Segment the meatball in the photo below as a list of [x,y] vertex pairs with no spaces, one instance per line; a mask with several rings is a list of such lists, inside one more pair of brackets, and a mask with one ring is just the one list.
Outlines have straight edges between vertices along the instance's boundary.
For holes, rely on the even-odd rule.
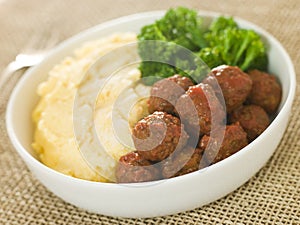
[[264,109],[259,106],[255,105],[247,105],[239,108],[233,111],[231,115],[229,117],[229,121],[232,123],[239,122],[243,129],[246,131],[249,142],[253,140],[258,136],[267,128],[270,123],[270,120],[267,113],[266,113]]
[[226,126],[226,127],[222,143],[220,145],[220,139],[206,135],[203,136],[200,141],[198,145],[199,148],[203,151],[204,151],[203,156],[205,159],[209,164],[213,164],[222,160],[228,157],[237,152],[248,144],[247,135],[247,134],[239,124],[240,123],[236,123],[231,125]]
[[224,98],[226,106],[226,111],[229,113],[243,104],[243,103],[247,98],[251,90],[252,85],[252,81],[249,76],[240,69],[240,68],[233,66],[222,65],[217,67],[212,70],[208,77],[203,80],[203,83],[209,84],[213,87],[216,93],[220,100]]
[[136,152],[131,152],[121,157],[120,158],[116,168],[116,177],[117,183],[129,183],[140,182],[151,181],[155,180],[160,179],[160,173],[158,169],[148,161],[144,159],[135,151]]
[[206,166],[206,163],[201,160],[203,151],[201,149],[197,148],[196,149],[190,146],[188,146],[176,154],[162,162],[162,177],[167,178],[179,176],[196,171]]
[[261,106],[267,113],[271,114],[275,112],[278,108],[281,98],[282,91],[280,85],[274,76],[270,75],[267,73],[257,70],[253,70],[249,72],[249,75],[252,80],[253,84],[252,89],[248,98],[249,102],[253,104]]
[[174,75],[174,76],[167,78],[161,80],[155,83],[152,87],[149,100],[148,103],[148,109],[150,113],[152,113],[156,111],[163,111],[169,113],[174,114],[174,107],[177,100],[182,94],[184,94],[188,87],[193,85],[193,83],[190,79],[186,77],[182,77],[179,75]]
[[134,144],[139,154],[144,158],[151,161],[160,161],[168,157],[176,148],[179,149],[183,147],[186,143],[189,137],[189,136],[184,129],[184,126],[177,117],[176,117],[164,112],[154,112],[154,113],[146,117],[138,122],[133,129],[133,132],[132,132]]
[[200,84],[190,87],[186,93],[181,96],[178,100],[176,104],[176,109],[179,116],[185,125],[187,130],[190,134],[198,136],[204,134],[209,134],[211,130],[212,126],[222,124],[226,118],[226,114],[223,107],[218,99],[215,94],[212,88],[207,84],[200,83]]

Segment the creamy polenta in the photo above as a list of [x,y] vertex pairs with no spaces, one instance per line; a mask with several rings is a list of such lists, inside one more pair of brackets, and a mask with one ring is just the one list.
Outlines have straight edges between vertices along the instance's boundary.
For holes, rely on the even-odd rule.
[[[98,96],[93,120],[95,125],[99,140],[104,147],[106,152],[113,160],[105,158],[106,154],[98,154],[99,160],[91,166],[88,160],[80,150],[81,145],[85,145],[84,140],[91,141],[88,137],[84,137],[83,141],[79,142],[75,137],[74,132],[73,109],[75,97],[81,82],[92,64],[101,56],[120,46],[128,44],[136,41],[136,35],[132,33],[115,34],[107,38],[89,42],[75,50],[73,55],[67,57],[53,68],[50,72],[47,80],[39,85],[37,92],[40,97],[40,99],[33,113],[33,120],[35,124],[34,140],[32,146],[37,153],[42,163],[59,172],[75,177],[88,180],[105,182],[114,180],[114,168],[119,157],[132,150],[130,146],[130,135],[127,124],[132,125],[137,120],[147,114],[146,100],[142,98],[148,90],[140,84],[134,87],[129,86],[140,79],[140,74],[138,70],[134,68],[119,71],[117,75],[108,83]],[[130,98],[130,102],[138,102],[133,105],[130,110],[129,117],[126,117],[123,106],[113,111],[114,104],[121,94],[124,95],[125,91]],[[116,135],[112,117],[116,119],[115,125],[120,135],[128,141],[128,143],[122,143]],[[83,135],[88,136],[89,134],[85,131]],[[91,87],[91,89],[98,87]],[[85,105],[83,107],[90,107]]]

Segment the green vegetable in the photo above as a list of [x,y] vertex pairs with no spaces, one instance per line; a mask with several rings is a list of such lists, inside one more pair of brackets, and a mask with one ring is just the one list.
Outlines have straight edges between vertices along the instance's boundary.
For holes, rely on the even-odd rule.
[[[267,58],[266,49],[259,35],[252,30],[240,29],[237,25],[232,18],[219,17],[217,20],[212,23],[209,29],[209,32],[205,34],[206,39],[210,45],[209,49],[201,49],[199,55],[200,57],[204,56],[203,59],[210,67],[214,66],[218,63],[241,67],[240,68],[245,71],[255,68],[262,70],[267,70]],[[211,52],[211,56],[207,57],[207,52]],[[215,60],[211,59],[215,58]]]
[[[179,8],[169,10],[164,17],[158,20],[153,24],[148,25],[143,28],[138,36],[139,44],[138,50],[143,62],[141,63],[139,68],[141,72],[144,83],[150,85],[159,79],[171,76],[177,73],[188,76],[196,82],[200,82],[205,75],[195,72],[196,64],[200,66],[199,62],[195,62],[195,55],[191,52],[187,52],[187,49],[194,51],[198,51],[203,47],[207,45],[202,29],[200,16],[198,17],[197,12],[183,7],[177,7]],[[151,40],[155,40],[159,42],[146,42]],[[193,72],[191,77],[191,71]]]
[[164,17],[147,26],[143,27],[138,37],[139,43],[138,50],[142,61],[139,68],[146,84],[150,85],[159,79],[165,78],[175,74],[179,74],[189,77],[196,83],[200,82],[207,74],[211,68],[224,64],[241,67],[240,68],[245,71],[256,68],[262,70],[267,70],[268,59],[266,52],[266,48],[261,40],[260,36],[253,31],[239,28],[235,21],[231,18],[220,17],[213,21],[206,31],[201,19],[198,15],[196,11],[182,7],[178,7],[167,12]]
[[203,36],[202,27],[202,19],[198,16],[196,11],[183,7],[179,7],[175,9],[170,9],[162,19],[155,22],[158,28],[166,38],[166,40],[171,41],[188,49],[192,51],[196,51],[205,46],[206,46],[206,42]]
[[[142,74],[144,84],[151,85],[159,79],[168,77],[174,75],[176,72],[175,67],[168,64],[172,64],[172,55],[175,53],[172,49],[171,43],[169,44],[166,38],[158,28],[156,24],[152,24],[142,28],[141,33],[138,37],[139,39],[139,46],[138,50],[140,55],[143,60],[139,68]],[[155,39],[157,41],[151,41]],[[163,40],[165,42],[159,42]]]
[[213,21],[209,28],[209,32],[205,35],[207,36],[205,37],[213,35],[214,36],[218,35],[219,33],[226,29],[231,28],[235,29],[239,27],[238,26],[235,21],[234,21],[232,17],[226,18],[222,16],[218,18],[216,19],[218,20]]
[[209,68],[213,68],[218,66],[224,64],[224,63],[222,59],[222,47],[218,47],[210,48],[212,47],[208,47],[201,49],[201,51],[196,55],[200,58],[207,64]]

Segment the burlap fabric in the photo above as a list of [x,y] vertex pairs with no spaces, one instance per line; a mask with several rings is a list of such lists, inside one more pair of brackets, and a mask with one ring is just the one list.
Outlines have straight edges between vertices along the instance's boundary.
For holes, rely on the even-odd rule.
[[[0,102],[0,224],[144,224],[267,224],[300,224],[300,143],[299,139],[300,131],[300,94],[299,85],[288,129],[275,153],[263,169],[244,185],[226,197],[201,208],[171,216],[146,219],[133,219],[113,218],[86,212],[64,202],[45,189],[31,174],[13,148],[8,139],[5,127],[5,112],[7,100],[12,89],[24,71],[19,71],[13,75],[4,88],[1,89]],[[69,0],[62,1],[58,0],[45,1],[41,0],[29,0],[25,1],[13,0],[0,0],[0,70],[4,69],[7,64],[25,47],[31,34],[40,36],[41,40],[36,40],[36,45],[49,33],[55,31],[61,41],[85,29],[110,19],[138,12],[168,8],[177,5],[183,5],[203,10],[217,11],[228,14],[241,17],[257,24],[273,34],[286,48],[294,62],[298,79],[300,75],[300,0],[229,0],[225,1],[213,0],[192,0],[188,1],[154,0],[137,0],[121,1],[87,0],[83,1]]]

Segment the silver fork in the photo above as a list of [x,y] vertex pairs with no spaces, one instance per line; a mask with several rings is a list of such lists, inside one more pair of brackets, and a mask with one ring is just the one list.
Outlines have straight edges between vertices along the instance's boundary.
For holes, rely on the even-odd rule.
[[56,33],[52,34],[48,37],[41,39],[37,36],[33,36],[33,37],[29,42],[21,53],[20,53],[16,56],[14,61],[10,62],[0,75],[0,87],[2,87],[14,72],[24,68],[28,68],[34,66],[38,64],[44,59],[46,55],[50,50],[56,44],[58,40],[58,37]]

